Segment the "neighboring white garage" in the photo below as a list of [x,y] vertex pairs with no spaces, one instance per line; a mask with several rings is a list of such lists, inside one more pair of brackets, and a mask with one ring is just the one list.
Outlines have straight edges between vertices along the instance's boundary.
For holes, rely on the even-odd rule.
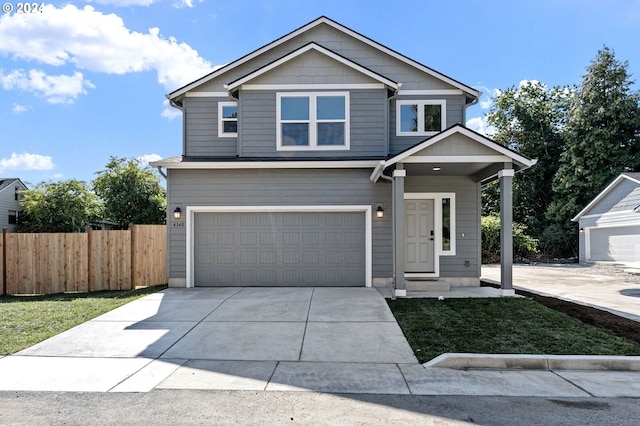
[[199,286],[361,286],[370,285],[370,256],[366,253],[370,248],[370,207],[345,207],[338,211],[330,211],[328,206],[319,211],[287,211],[287,206],[279,209],[271,207],[255,211],[216,211],[195,208],[190,214],[189,224],[191,237],[189,255],[193,277],[192,285]]
[[579,222],[580,234],[580,262],[608,261],[621,262],[640,262],[640,173],[624,173],[619,176],[575,217],[571,220]]

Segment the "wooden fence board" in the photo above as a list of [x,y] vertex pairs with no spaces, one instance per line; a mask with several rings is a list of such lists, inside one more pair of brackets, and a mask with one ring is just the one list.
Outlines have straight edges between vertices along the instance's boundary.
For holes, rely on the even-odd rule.
[[[124,290],[140,286],[157,285],[166,283],[166,227],[162,225],[137,225],[129,231],[94,231],[90,234],[29,234],[15,233],[7,234],[5,245],[0,238],[0,252],[3,262],[0,262],[0,279],[6,275],[6,294],[49,294],[63,292],[79,292],[103,290]],[[2,264],[7,266],[2,272]]]

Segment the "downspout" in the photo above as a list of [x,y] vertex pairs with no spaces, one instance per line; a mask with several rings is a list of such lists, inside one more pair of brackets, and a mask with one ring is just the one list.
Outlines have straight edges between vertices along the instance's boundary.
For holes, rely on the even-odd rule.
[[163,171],[161,166],[158,166],[157,169],[160,175],[166,180],[167,180],[167,176]]
[[389,129],[391,117],[389,117],[390,107],[390,103],[398,97],[399,93],[402,83],[398,83],[396,87],[392,96],[388,98],[387,109],[387,117],[385,129],[385,140],[387,157],[390,153],[390,140]]
[[467,114],[467,109],[472,106],[476,105],[479,101],[479,100],[483,93],[481,92],[479,92],[479,94],[471,103],[465,104],[463,111],[463,120],[462,120],[466,128],[466,124],[467,118],[466,120]]
[[166,95],[166,97],[169,101],[170,106],[174,107],[182,112],[183,116],[182,131],[182,135],[183,147],[182,149],[183,155],[186,154],[186,112],[182,104],[169,97],[169,95]]
[[[238,134],[236,146],[236,155],[238,158],[242,156],[242,147],[241,149],[242,141],[241,134],[239,133]],[[229,97],[234,100],[235,100],[237,104],[239,110],[239,98],[235,96],[234,95],[228,84],[224,84],[223,87],[227,92]],[[241,132],[240,128],[239,127],[237,132]]]

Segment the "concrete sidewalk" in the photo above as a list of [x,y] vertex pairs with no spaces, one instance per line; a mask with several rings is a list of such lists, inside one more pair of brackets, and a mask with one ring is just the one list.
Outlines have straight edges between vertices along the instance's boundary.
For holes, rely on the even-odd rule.
[[451,368],[425,367],[418,363],[384,299],[376,289],[358,288],[199,288],[195,289],[169,289],[140,299],[11,356],[0,359],[0,391],[129,392],[146,392],[156,389],[183,389],[259,391],[313,391],[326,393],[408,395],[490,395],[568,397],[640,397],[640,372],[531,369],[510,369],[506,363],[496,369],[474,368],[463,370]]

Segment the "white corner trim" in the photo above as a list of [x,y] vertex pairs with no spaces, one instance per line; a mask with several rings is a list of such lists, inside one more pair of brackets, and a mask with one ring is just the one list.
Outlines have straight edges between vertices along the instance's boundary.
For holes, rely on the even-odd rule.
[[514,177],[515,175],[515,170],[513,169],[503,169],[498,172],[498,176],[499,178],[506,177]]
[[186,288],[194,287],[195,270],[194,269],[195,217],[195,213],[252,212],[361,212],[365,214],[365,287],[372,287],[372,205],[294,205],[290,206],[286,205],[264,206],[248,205],[250,206],[187,206],[185,222],[186,230]]

